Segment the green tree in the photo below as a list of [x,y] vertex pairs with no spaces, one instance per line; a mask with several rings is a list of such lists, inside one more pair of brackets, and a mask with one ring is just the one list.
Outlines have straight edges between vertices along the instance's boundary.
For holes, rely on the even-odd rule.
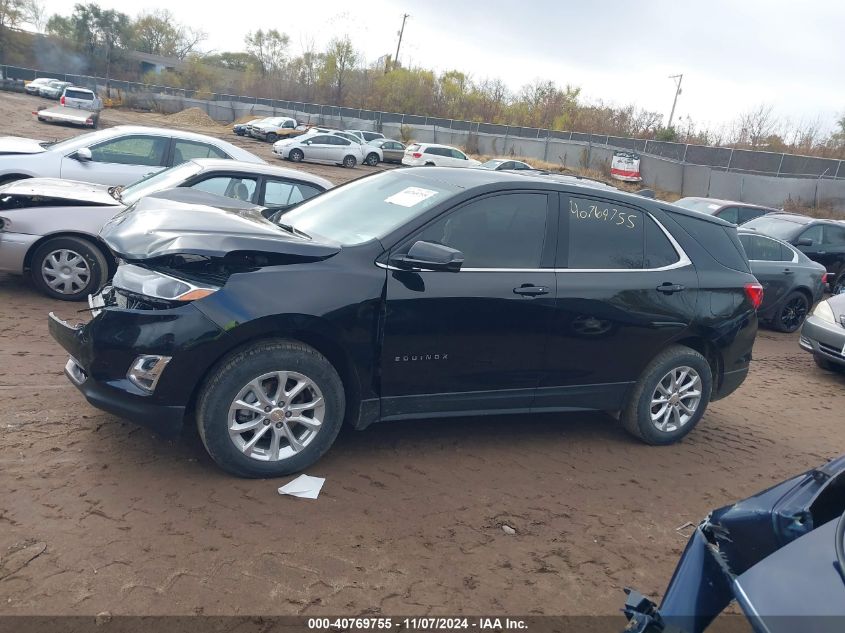
[[160,9],[144,13],[137,18],[132,27],[134,47],[141,52],[184,59],[191,53],[195,51],[196,47],[208,36],[202,31],[195,31],[177,22],[171,12],[165,9]]
[[24,21],[26,5],[25,0],[0,0],[0,63],[5,62],[5,52],[7,43],[9,39],[9,29],[15,28]]
[[289,36],[273,28],[266,31],[260,29],[256,31],[248,33],[245,39],[247,53],[251,54],[258,60],[262,74],[267,75],[279,75],[285,67],[287,60],[287,52],[289,44]]
[[244,52],[223,52],[219,53],[204,55],[203,60],[206,64],[220,67],[236,71],[246,72],[252,69],[259,69],[260,65],[259,61],[254,55]]
[[673,142],[677,142],[679,138],[678,134],[673,125],[669,127],[661,127],[656,130],[655,135],[655,140],[660,141]]
[[322,58],[322,68],[320,74],[324,83],[331,87],[335,101],[339,106],[344,104],[344,91],[346,87],[348,78],[358,61],[359,57],[347,35],[342,38],[336,38],[332,40]]

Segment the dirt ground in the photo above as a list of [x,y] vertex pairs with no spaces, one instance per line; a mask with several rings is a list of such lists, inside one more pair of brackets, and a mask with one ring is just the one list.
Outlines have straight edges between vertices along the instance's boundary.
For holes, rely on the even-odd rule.
[[[67,355],[48,336],[46,314],[53,309],[69,317],[72,306],[40,297],[20,277],[0,276],[0,614],[333,614],[423,615],[428,614],[615,614],[623,602],[622,587],[631,585],[655,597],[662,593],[686,540],[677,527],[700,520],[708,510],[743,497],[844,452],[845,377],[821,372],[797,345],[797,336],[760,331],[750,377],[736,394],[711,406],[698,429],[679,445],[656,448],[635,442],[603,413],[422,421],[375,425],[363,432],[344,432],[327,456],[307,472],[327,479],[318,501],[279,497],[275,488],[289,480],[238,480],[215,468],[194,434],[173,442],[90,407],[61,374]],[[15,112],[33,100],[0,94],[0,133],[64,137],[74,129],[25,123]],[[106,121],[158,122],[149,115],[108,112]],[[348,177],[348,170],[303,165],[330,178]],[[502,523],[516,528],[513,536],[503,532]]]

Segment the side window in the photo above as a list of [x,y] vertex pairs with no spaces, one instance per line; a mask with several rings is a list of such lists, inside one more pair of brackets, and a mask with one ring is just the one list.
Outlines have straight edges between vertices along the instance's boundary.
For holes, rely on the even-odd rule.
[[813,243],[812,246],[819,246],[822,242],[823,225],[818,224],[809,228],[802,233],[799,237],[799,239],[811,239]]
[[265,184],[265,189],[263,206],[273,208],[282,208],[290,206],[317,195],[322,192],[318,188],[301,183],[290,182],[275,180],[267,180]]
[[644,222],[645,216],[642,212],[620,205],[599,200],[571,197],[568,202],[569,208],[561,219],[562,223],[568,221],[568,267],[574,269],[642,269],[644,265]]
[[645,244],[645,248],[644,267],[651,269],[660,268],[677,263],[681,258],[665,233],[648,215],[644,216]]
[[823,231],[823,244],[840,247],[845,246],[845,227],[841,227],[829,225],[825,225]]
[[191,188],[213,194],[244,201],[251,201],[256,188],[257,181],[255,179],[229,176],[218,176],[208,178],[191,186]]
[[457,159],[464,160],[467,158],[463,153],[458,150],[454,149],[450,149],[452,150],[449,150],[451,154],[451,157]]
[[105,141],[90,148],[93,161],[109,163],[150,166],[165,166],[165,157],[170,139],[169,137],[134,135]]
[[200,158],[216,158],[226,159],[231,158],[221,150],[209,144],[184,140],[175,140],[173,158],[173,165],[178,165],[189,160]]
[[739,208],[738,213],[738,220],[737,224],[742,224],[751,220],[765,214],[767,212],[763,209],[747,208]]
[[738,220],[739,210],[735,207],[725,207],[718,213],[718,217],[721,219],[734,224],[738,224]]
[[754,235],[741,234],[739,238],[745,250],[749,260],[766,261],[788,261],[792,259],[794,253],[783,247],[780,243],[762,236]]
[[545,194],[516,193],[492,196],[465,205],[437,220],[414,239],[439,243],[461,251],[464,255],[464,268],[539,268],[545,241],[548,199]]
[[311,141],[311,144],[316,145],[326,145],[331,143],[328,136],[315,136],[310,139],[305,139]]
[[441,148],[433,147],[429,147],[425,149],[424,153],[434,155],[443,155]]
[[293,121],[286,121],[283,125],[282,127],[286,129],[293,129],[295,126]]

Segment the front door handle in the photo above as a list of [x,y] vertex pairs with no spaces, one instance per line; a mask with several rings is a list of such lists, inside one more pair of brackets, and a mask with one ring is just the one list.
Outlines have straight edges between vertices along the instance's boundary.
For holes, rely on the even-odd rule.
[[789,268],[786,268],[782,271],[786,274],[792,274],[795,272]]
[[518,295],[527,296],[539,296],[544,295],[549,293],[549,287],[531,285],[529,284],[525,284],[521,286],[513,289],[513,292]]
[[670,295],[685,290],[685,286],[681,284],[673,284],[666,282],[656,288],[657,291],[665,294]]

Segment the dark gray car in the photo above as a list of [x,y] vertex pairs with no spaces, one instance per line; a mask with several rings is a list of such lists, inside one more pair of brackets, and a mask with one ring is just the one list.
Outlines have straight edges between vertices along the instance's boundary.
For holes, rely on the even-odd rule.
[[823,297],[825,271],[823,266],[811,260],[801,252],[786,242],[748,230],[739,229],[739,238],[748,256],[752,272],[764,288],[763,302],[758,310],[758,318],[774,329],[784,332],[793,332],[800,327],[813,305]]
[[688,209],[713,215],[729,222],[739,225],[766,214],[777,212],[780,210],[749,203],[714,198],[694,197],[687,197],[676,201],[674,204]]
[[845,371],[845,293],[828,298],[828,299],[819,303],[811,315],[807,318],[801,331],[799,343],[802,349],[812,353],[816,363],[821,369]]

